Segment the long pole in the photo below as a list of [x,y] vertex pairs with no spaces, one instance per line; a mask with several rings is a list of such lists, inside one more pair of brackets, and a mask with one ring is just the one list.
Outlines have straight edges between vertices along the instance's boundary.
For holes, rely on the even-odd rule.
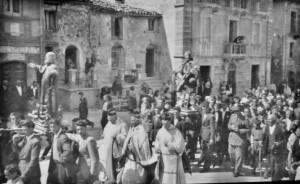
[[261,148],[263,147],[259,146],[259,167],[260,177],[260,181],[262,181],[262,172],[261,169],[262,171],[261,158]]

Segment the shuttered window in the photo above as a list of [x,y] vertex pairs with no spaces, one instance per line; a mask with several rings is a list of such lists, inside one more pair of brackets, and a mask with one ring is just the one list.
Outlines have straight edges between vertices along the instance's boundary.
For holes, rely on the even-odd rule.
[[230,20],[229,31],[229,41],[231,42],[235,41],[234,40],[237,36],[237,21],[235,20]]

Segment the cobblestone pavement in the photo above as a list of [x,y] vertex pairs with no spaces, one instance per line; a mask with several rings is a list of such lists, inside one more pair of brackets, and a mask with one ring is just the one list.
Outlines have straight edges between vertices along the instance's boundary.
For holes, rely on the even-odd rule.
[[[222,166],[217,166],[214,168],[211,167],[211,171],[207,173],[199,173],[203,166],[197,167],[197,158],[199,158],[199,153],[197,152],[195,160],[191,160],[191,164],[193,172],[192,175],[185,173],[187,184],[208,183],[229,183],[252,182],[261,182],[272,181],[269,179],[264,179],[259,177],[259,171],[254,177],[251,172],[252,168],[249,166],[243,166],[242,173],[245,175],[235,178],[232,175],[230,162],[224,162]],[[101,110],[97,109],[91,109],[89,112],[89,120],[93,121],[95,124],[94,128],[88,128],[88,132],[92,135],[97,139],[99,139],[102,133],[102,130],[100,124]],[[42,173],[42,184],[46,184],[47,173],[48,169],[49,161],[48,159],[40,162],[41,169]],[[74,117],[78,117],[78,111],[72,111],[70,112],[65,112],[63,117],[64,123],[70,122]],[[126,112],[118,112],[119,117],[129,124],[130,120],[130,114]],[[43,141],[42,149],[47,145]],[[265,161],[263,162],[262,166],[264,170]],[[288,180],[287,176],[284,180]]]

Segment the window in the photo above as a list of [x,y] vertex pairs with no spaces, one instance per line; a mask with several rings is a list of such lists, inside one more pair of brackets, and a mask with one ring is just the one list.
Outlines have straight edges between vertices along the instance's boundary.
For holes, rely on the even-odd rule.
[[247,0],[241,0],[241,8],[243,9],[247,9]]
[[295,11],[291,11],[291,15],[290,26],[290,33],[296,33],[296,27],[297,17],[297,13]]
[[112,49],[111,58],[112,56],[112,61],[111,65],[113,69],[121,68],[125,68],[124,55],[124,50],[122,46],[118,45],[119,46],[114,46]]
[[56,12],[54,11],[47,11],[46,9],[45,14],[45,24],[46,24],[45,26],[47,30],[56,30]]
[[230,7],[231,5],[231,0],[225,0],[225,5],[226,7]]
[[11,14],[16,15],[20,14],[21,8],[21,0],[4,0],[4,10],[5,14]]
[[237,36],[237,21],[235,20],[230,20],[229,31],[229,42],[233,42],[234,40]]
[[203,35],[202,33],[203,39],[201,39],[205,42],[210,42],[211,40],[211,17],[204,17],[203,22],[204,20],[203,26],[204,24],[203,29]]
[[123,34],[122,36],[123,31],[122,22],[122,17],[114,17],[116,18],[112,18],[112,35],[115,39],[116,37],[118,38],[122,38]]
[[257,2],[256,1],[252,1],[251,4],[251,10],[252,12],[256,12],[257,10]]
[[294,43],[290,43],[289,52],[289,57],[292,58],[293,58],[294,54],[293,55],[294,47]]
[[148,21],[148,29],[150,30],[154,30],[155,24],[155,19],[151,18],[149,18]]
[[268,8],[268,3],[265,1],[261,1],[259,5],[259,10],[262,12],[267,12]]
[[253,36],[253,44],[259,44],[260,42],[260,24],[258,23],[254,23]]
[[238,8],[247,9],[247,0],[234,0],[234,7]]

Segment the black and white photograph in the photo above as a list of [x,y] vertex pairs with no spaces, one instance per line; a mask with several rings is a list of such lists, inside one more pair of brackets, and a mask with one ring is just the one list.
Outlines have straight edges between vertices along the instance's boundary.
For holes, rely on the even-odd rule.
[[300,181],[300,0],[0,0],[0,184],[190,184],[213,183],[252,183],[263,182]]

